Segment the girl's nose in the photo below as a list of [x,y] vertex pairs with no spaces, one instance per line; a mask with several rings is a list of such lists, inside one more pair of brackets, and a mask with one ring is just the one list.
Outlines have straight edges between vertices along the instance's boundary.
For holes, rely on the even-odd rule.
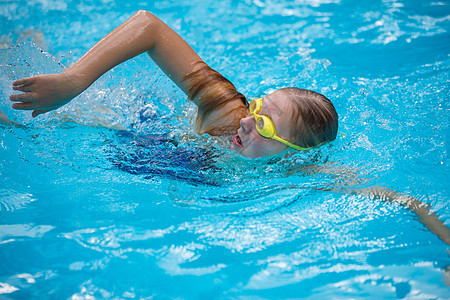
[[247,116],[247,117],[241,119],[240,121],[240,125],[244,132],[245,133],[249,133],[254,125],[254,121],[255,123],[253,116],[252,117],[249,113]]

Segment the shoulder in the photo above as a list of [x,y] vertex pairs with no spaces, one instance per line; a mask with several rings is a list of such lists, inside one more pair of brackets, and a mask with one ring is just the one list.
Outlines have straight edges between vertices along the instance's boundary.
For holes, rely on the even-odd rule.
[[188,85],[188,96],[198,107],[198,113],[196,123],[197,130],[201,133],[207,133],[211,135],[229,135],[238,129],[240,119],[246,116],[248,112],[246,97],[238,91],[232,83],[218,72],[209,67],[206,63],[200,60],[196,65],[191,73],[185,76],[183,80]]

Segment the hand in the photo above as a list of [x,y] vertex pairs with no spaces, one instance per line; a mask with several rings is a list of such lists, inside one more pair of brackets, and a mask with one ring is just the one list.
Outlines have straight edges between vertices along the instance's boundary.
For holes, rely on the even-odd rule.
[[19,103],[13,103],[12,108],[19,110],[33,110],[32,115],[34,117],[52,110],[54,110],[68,103],[72,99],[83,91],[85,89],[79,86],[70,75],[63,72],[60,74],[55,74],[39,75],[18,80],[13,83],[13,90],[21,91],[25,93],[23,94],[10,95],[10,100]]

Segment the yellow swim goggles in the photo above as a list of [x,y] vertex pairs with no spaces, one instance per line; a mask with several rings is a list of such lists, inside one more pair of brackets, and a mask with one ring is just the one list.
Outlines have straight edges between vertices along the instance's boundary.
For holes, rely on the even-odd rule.
[[276,129],[272,121],[268,116],[264,115],[260,115],[258,114],[261,110],[263,102],[262,98],[258,98],[251,101],[249,107],[249,111],[251,115],[255,118],[257,132],[262,136],[266,138],[273,139],[282,143],[296,150],[307,150],[310,148],[305,148],[295,145],[284,139],[276,135]]

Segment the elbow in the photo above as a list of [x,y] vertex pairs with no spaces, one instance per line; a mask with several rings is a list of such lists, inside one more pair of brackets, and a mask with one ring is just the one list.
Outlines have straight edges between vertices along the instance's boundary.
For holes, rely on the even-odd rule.
[[145,10],[138,10],[134,15],[136,18],[148,21],[149,22],[155,23],[155,22],[157,19],[157,17],[153,14]]
[[137,19],[139,23],[147,29],[154,31],[155,31],[160,24],[162,22],[155,15],[145,10],[138,10],[133,16],[133,18]]
[[148,51],[152,49],[154,45],[158,40],[158,34],[160,29],[161,21],[153,14],[145,10],[139,10],[130,18],[136,29],[136,34],[140,36],[145,42],[147,46],[145,51]]

